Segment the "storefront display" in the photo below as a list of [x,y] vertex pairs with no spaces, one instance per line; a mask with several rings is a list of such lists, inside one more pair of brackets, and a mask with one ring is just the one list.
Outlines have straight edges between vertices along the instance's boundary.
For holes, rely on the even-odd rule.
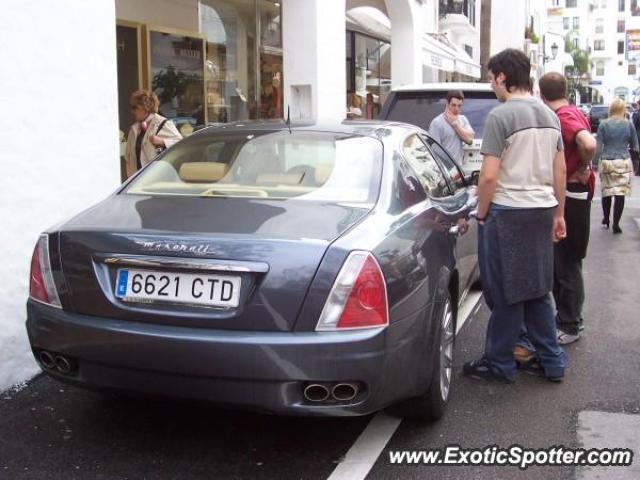
[[152,89],[158,96],[160,102],[159,113],[172,120],[180,130],[185,130],[188,134],[194,125],[202,125],[206,123],[204,92],[204,42],[202,37],[196,34],[155,28],[148,30],[148,47],[150,80]]
[[281,3],[271,0],[192,0],[198,8],[193,8],[194,16],[183,16],[188,11],[177,5],[164,7],[174,9],[172,14],[182,22],[182,29],[170,24],[155,25],[145,9],[127,5],[128,18],[118,21],[117,33],[118,45],[118,71],[121,136],[124,137],[130,125],[129,96],[138,88],[152,89],[160,99],[160,113],[173,121],[184,136],[205,124],[264,118],[283,118],[283,67],[281,11]]
[[347,107],[350,118],[377,118],[380,109],[391,88],[391,46],[389,42],[378,39],[357,32],[347,31],[347,70],[348,102]]

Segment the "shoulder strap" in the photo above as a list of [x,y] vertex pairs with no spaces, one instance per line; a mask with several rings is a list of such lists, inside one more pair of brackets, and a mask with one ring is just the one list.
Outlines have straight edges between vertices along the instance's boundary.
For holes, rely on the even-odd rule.
[[160,124],[157,129],[156,131],[156,135],[160,132],[168,120],[168,119],[165,118]]

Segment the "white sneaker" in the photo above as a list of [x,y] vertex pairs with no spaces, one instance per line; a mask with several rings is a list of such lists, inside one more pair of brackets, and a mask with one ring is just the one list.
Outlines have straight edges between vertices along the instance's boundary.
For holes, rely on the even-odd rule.
[[561,330],[557,330],[558,339],[558,343],[561,345],[567,345],[575,342],[579,340],[580,338],[580,334],[576,334],[576,335],[566,333]]

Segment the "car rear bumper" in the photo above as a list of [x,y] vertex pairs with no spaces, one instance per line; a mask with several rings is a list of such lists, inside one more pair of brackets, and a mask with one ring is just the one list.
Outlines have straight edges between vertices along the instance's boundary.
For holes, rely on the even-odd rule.
[[[43,350],[68,357],[74,365],[73,373],[65,375],[54,369],[43,369],[55,378],[84,387],[205,401],[225,406],[284,414],[317,415],[364,415],[380,409],[396,401],[419,394],[424,388],[424,324],[417,320],[425,315],[423,311],[383,329],[340,332],[244,332],[166,326],[75,314],[29,301],[27,328],[34,355]],[[360,388],[357,396],[349,402],[317,403],[306,401],[303,394],[304,387],[316,381],[330,386],[337,382],[356,382]]]

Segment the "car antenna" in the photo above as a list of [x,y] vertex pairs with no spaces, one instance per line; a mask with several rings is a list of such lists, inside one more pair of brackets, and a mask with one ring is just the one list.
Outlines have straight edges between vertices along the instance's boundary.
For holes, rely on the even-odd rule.
[[287,109],[287,115],[286,124],[289,130],[290,135],[291,133],[290,116],[290,107],[288,104]]

